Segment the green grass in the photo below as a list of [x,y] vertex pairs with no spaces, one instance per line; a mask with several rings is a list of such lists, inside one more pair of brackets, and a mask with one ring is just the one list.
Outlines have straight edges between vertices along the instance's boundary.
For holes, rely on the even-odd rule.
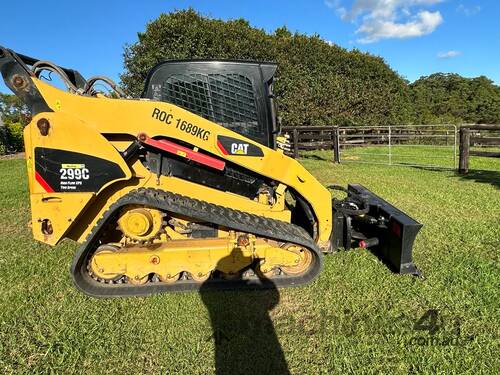
[[[349,147],[342,147],[341,152],[341,160],[346,163],[369,163],[410,165],[454,169],[458,165],[458,146],[456,150],[451,146],[438,145],[434,146],[424,145],[394,145],[390,147],[387,145],[377,145],[379,146],[363,147],[359,146]],[[470,157],[470,169],[476,169],[493,170],[498,169],[498,163],[492,162],[490,158],[478,157]],[[500,148],[494,147],[483,148],[479,147],[472,147],[471,150],[498,152]],[[453,156],[454,150],[457,153],[456,159]]]
[[[417,373],[442,374],[465,373],[499,373],[499,315],[500,161],[493,159],[474,158],[473,164],[491,171],[474,171],[466,177],[457,176],[454,172],[350,163],[335,165],[329,162],[330,151],[304,155],[302,162],[323,184],[357,182],[362,183],[425,225],[414,246],[414,259],[425,275],[424,279],[392,274],[370,252],[359,250],[339,253],[325,258],[325,270],[315,282],[305,287],[279,290],[280,300],[270,315],[290,371],[295,374],[391,373],[400,374]],[[0,162],[0,367],[3,373],[166,373],[199,374],[214,373],[214,346],[212,328],[205,304],[198,293],[167,294],[144,298],[112,299],[93,299],[82,294],[73,287],[68,270],[77,245],[68,241],[54,248],[33,242],[29,227],[29,206],[24,163],[21,159]],[[244,363],[259,368],[269,365],[277,348],[265,347],[271,335],[260,327],[261,307],[277,297],[270,292],[226,293],[211,294],[212,304],[220,304],[220,316],[227,320],[221,344],[234,348],[240,361],[226,364],[236,372],[251,373]],[[414,330],[414,323],[429,309],[438,310],[438,331],[432,336],[426,331]],[[431,336],[439,341],[425,345]]]
[[394,145],[389,148],[388,145],[379,145],[377,146],[365,147],[355,146],[341,149],[341,159],[345,162],[364,162],[389,164],[389,160],[393,164],[420,164],[430,166],[439,166],[449,168],[453,168],[454,164],[453,151],[453,146],[439,146],[417,145]]

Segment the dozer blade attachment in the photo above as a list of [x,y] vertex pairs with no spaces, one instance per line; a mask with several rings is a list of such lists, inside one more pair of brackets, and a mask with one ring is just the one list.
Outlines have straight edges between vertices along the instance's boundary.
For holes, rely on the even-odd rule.
[[359,184],[349,184],[347,191],[348,196],[342,200],[333,199],[333,220],[332,249],[343,248],[347,250],[354,247],[368,248],[395,272],[419,276],[420,272],[413,263],[412,254],[413,243],[422,225],[398,209]]

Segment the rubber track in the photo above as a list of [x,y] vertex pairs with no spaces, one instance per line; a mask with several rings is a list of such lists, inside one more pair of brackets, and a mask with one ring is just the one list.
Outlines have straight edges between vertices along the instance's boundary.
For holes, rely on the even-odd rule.
[[[320,273],[322,266],[322,255],[319,248],[304,229],[296,225],[277,220],[267,218],[194,199],[162,190],[141,188],[133,191],[122,197],[114,203],[110,207],[99,220],[85,241],[80,247],[75,255],[71,269],[72,274],[75,285],[86,294],[96,297],[116,297],[145,295],[166,292],[198,290],[202,284],[204,289],[242,289],[247,288],[254,289],[267,288],[276,286],[281,287],[302,285],[311,281]],[[215,224],[235,230],[253,234],[282,242],[298,244],[311,250],[313,254],[313,261],[308,272],[299,276],[288,276],[284,275],[271,278],[272,282],[267,279],[261,280],[257,277],[250,279],[232,281],[219,279],[210,279],[203,284],[188,280],[180,280],[172,284],[157,282],[149,282],[143,285],[121,284],[107,284],[93,280],[87,272],[87,262],[100,244],[99,239],[101,232],[111,220],[115,219],[116,215],[123,206],[136,204],[159,209],[173,213],[187,216],[194,219]]]

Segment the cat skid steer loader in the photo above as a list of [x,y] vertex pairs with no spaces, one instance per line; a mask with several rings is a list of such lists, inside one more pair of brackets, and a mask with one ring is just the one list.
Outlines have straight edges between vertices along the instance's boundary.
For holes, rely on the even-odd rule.
[[[165,61],[155,66],[148,75],[142,98],[130,99],[110,79],[98,76],[86,80],[76,71],[22,55],[0,46],[0,70],[6,85],[31,109],[32,119],[24,134],[34,239],[54,246],[66,237],[81,244],[70,270],[77,287],[91,296],[120,296],[141,295],[167,291],[196,290],[203,284],[217,289],[234,288],[265,288],[268,280],[280,287],[304,284],[314,279],[321,272],[323,255],[341,248],[369,248],[394,271],[405,274],[419,274],[412,260],[412,246],[422,225],[360,185],[348,185],[344,199],[335,199],[306,169],[276,146],[279,131],[274,110],[272,87],[276,64],[246,61]],[[68,90],[55,87],[41,78],[46,71],[61,78]],[[96,82],[106,82],[115,93],[110,98],[96,91]]]

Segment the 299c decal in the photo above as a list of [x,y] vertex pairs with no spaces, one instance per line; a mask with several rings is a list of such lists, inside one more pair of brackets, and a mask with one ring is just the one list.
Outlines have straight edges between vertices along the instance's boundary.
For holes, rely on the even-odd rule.
[[89,170],[83,165],[80,166],[72,167],[64,167],[60,169],[60,175],[61,173],[60,179],[63,180],[88,180],[90,177]]
[[175,124],[177,129],[197,137],[205,141],[209,140],[210,131],[206,130],[203,128],[193,124],[180,118],[174,118],[172,114],[155,107],[152,113],[152,117],[156,119],[169,125]]
[[83,181],[90,179],[90,173],[89,169],[85,167],[85,164],[61,164],[61,167],[59,171],[60,175],[60,190],[76,190],[78,185],[82,185]]

